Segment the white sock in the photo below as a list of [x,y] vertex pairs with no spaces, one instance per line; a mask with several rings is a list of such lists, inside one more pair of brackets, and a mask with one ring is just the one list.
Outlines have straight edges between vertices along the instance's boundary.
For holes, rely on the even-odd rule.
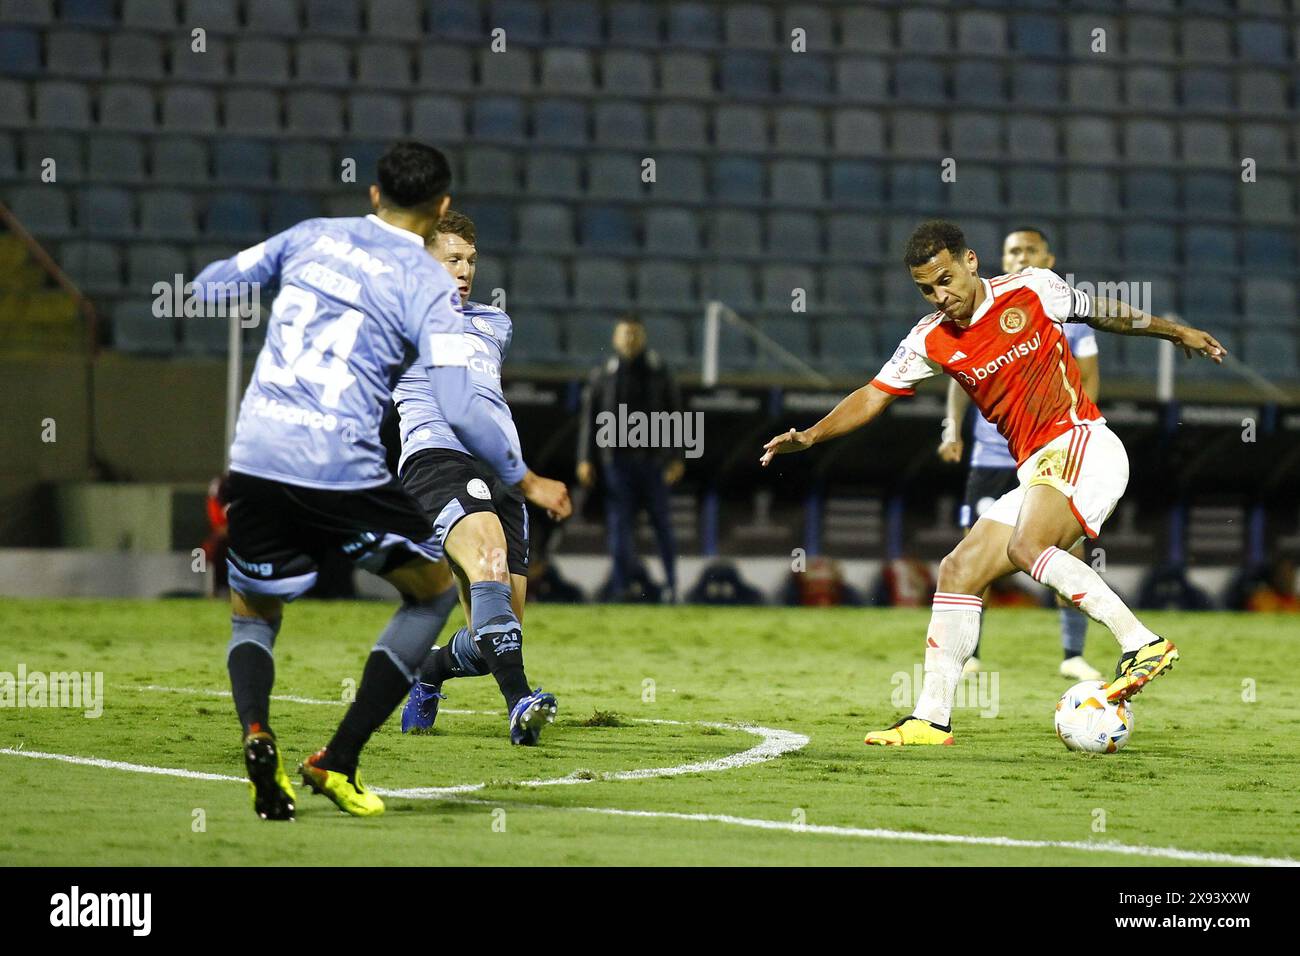
[[1141,623],[1120,598],[1089,565],[1057,547],[1049,547],[1041,554],[1032,567],[1031,576],[1041,583],[1050,587],[1088,616],[1110,629],[1124,652],[1130,652],[1159,638]]
[[964,666],[979,640],[982,605],[982,598],[974,595],[937,592],[934,597],[930,624],[927,633],[923,686],[912,715],[939,725],[949,726],[957,686]]

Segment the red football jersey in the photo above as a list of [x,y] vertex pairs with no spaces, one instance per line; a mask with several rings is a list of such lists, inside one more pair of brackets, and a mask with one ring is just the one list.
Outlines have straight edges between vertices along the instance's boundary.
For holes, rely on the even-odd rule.
[[1091,300],[1049,270],[1029,268],[1019,273],[983,280],[985,299],[964,328],[936,311],[918,322],[871,384],[895,395],[911,395],[917,382],[944,372],[957,380],[979,410],[1006,439],[1017,464],[1023,463],[1032,453],[1079,423],[1105,421],[1083,389],[1078,368],[1062,330],[1062,322],[1091,314]]

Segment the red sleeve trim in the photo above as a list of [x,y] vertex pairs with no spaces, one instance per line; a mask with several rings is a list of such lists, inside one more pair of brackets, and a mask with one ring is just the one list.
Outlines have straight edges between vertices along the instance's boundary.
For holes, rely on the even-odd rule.
[[898,396],[911,396],[915,394],[915,389],[902,389],[891,386],[882,382],[878,379],[873,379],[870,384],[880,390]]

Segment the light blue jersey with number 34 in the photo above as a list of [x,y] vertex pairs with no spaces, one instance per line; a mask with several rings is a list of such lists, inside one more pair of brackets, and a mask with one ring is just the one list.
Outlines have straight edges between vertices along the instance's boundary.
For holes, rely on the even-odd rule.
[[458,290],[445,269],[427,254],[420,236],[371,216],[307,220],[231,258],[210,264],[194,281],[202,290],[235,281],[278,286],[264,344],[242,402],[231,452],[231,470],[304,487],[345,490],[373,487],[390,481],[379,425],[395,383],[408,365],[425,369],[434,363],[432,354],[449,335],[459,340],[464,323]]

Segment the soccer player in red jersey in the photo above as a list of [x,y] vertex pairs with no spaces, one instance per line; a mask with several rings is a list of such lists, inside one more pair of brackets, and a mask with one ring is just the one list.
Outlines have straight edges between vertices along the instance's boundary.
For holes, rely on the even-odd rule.
[[936,309],[914,327],[875,378],[845,398],[812,428],[781,433],[765,444],[761,464],[767,467],[776,455],[801,451],[865,426],[922,380],[942,373],[955,377],[982,414],[1000,430],[1018,464],[1019,486],[999,499],[942,562],[926,640],[924,684],[912,713],[887,729],[867,734],[866,744],[952,744],[950,720],[957,681],[978,639],[983,590],[993,581],[1018,569],[1025,571],[1113,632],[1123,652],[1106,696],[1112,701],[1127,700],[1179,659],[1175,645],[1147,629],[1094,569],[1068,552],[1083,534],[1094,538],[1124,493],[1129,472],[1126,452],[1080,384],[1080,372],[1063,338],[1062,323],[1079,320],[1101,331],[1162,338],[1219,363],[1227,351],[1208,333],[1156,317],[1114,300],[1089,297],[1044,268],[984,280],[978,274],[978,258],[955,223],[937,220],[922,223],[909,238],[903,258],[920,293]]

